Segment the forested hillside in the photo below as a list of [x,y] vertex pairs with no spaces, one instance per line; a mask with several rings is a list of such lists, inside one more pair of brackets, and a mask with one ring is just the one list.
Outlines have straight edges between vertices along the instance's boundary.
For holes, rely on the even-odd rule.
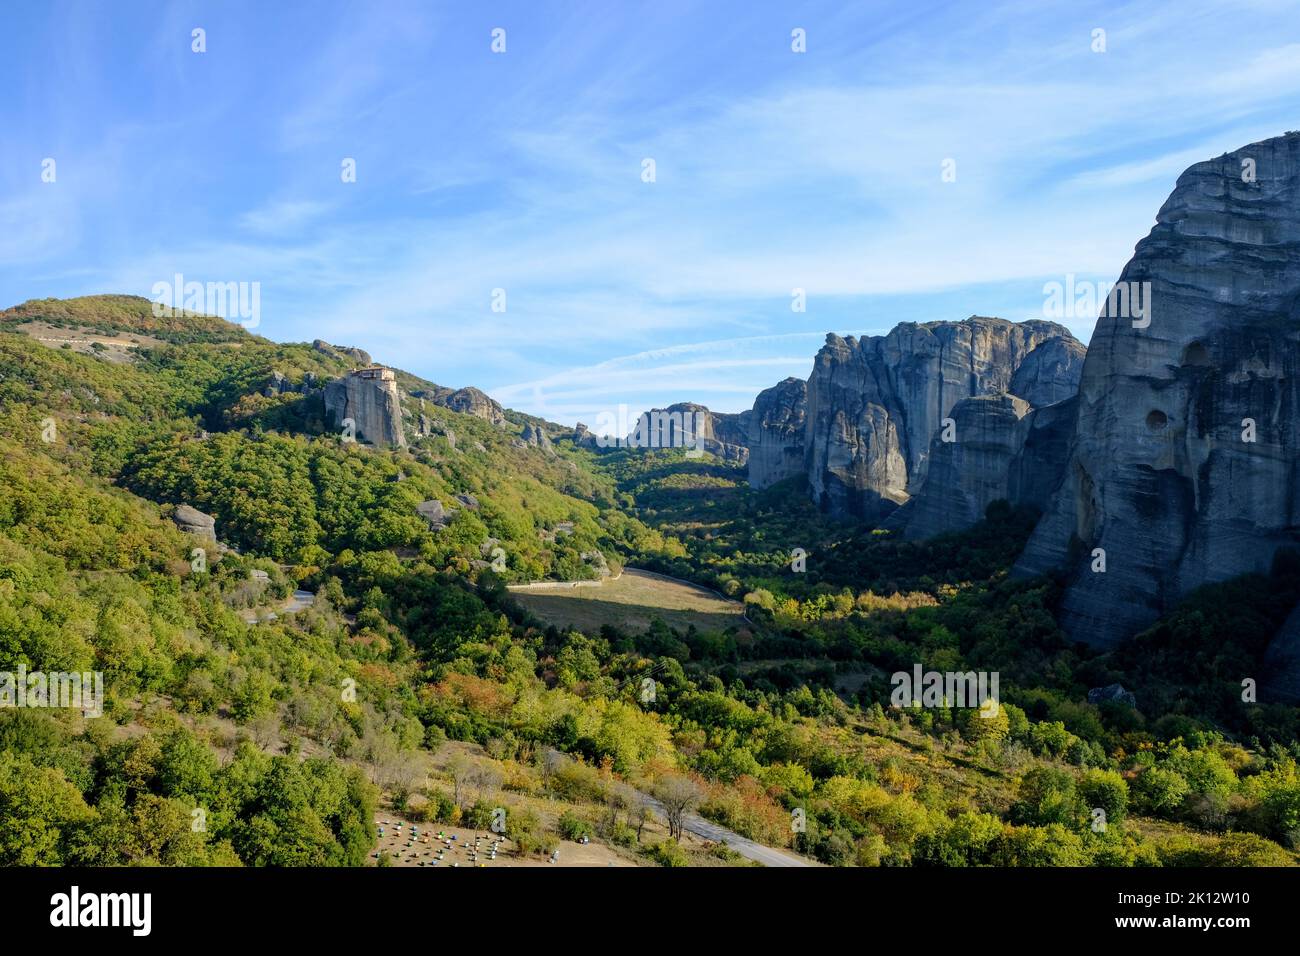
[[[591,451],[535,420],[509,414],[505,423],[432,405],[405,449],[349,443],[327,416],[318,386],[353,367],[338,350],[272,342],[214,318],[156,319],[143,298],[99,296],[28,303],[0,315],[0,670],[102,671],[108,696],[103,718],[52,708],[0,709],[0,864],[361,864],[374,861],[376,808],[482,828],[501,805],[518,853],[545,852],[558,838],[589,834],[639,862],[672,865],[737,861],[732,856],[636,826],[641,793],[658,793],[758,841],[834,865],[1048,865],[1292,864],[1300,827],[1299,725],[1295,708],[1242,702],[1239,683],[1300,593],[1300,563],[1280,560],[1271,578],[1245,578],[1201,592],[1127,648],[1105,655],[1068,642],[1055,624],[1055,581],[1010,582],[1006,572],[1032,529],[1034,516],[997,502],[973,530],[920,544],[822,515],[783,484],[757,493],[734,464],[672,452]],[[509,582],[598,580],[602,561],[613,575],[626,565],[693,580],[745,603],[747,613],[714,632],[653,622],[638,634],[608,624],[585,633],[546,624],[511,597]],[[933,671],[999,670],[1002,706],[993,720],[965,708],[891,708],[889,675],[918,663]],[[183,533],[170,518],[180,504],[213,516],[219,545]],[[1088,690],[1122,682],[1136,700],[1088,703]],[[76,349],[33,334],[36,326],[79,330]],[[93,346],[96,335],[140,340],[119,356]],[[315,596],[306,609],[271,615],[296,589]],[[544,444],[519,441],[519,425],[553,432]],[[417,507],[436,498],[446,518],[433,523]],[[402,375],[405,402],[423,382]]]

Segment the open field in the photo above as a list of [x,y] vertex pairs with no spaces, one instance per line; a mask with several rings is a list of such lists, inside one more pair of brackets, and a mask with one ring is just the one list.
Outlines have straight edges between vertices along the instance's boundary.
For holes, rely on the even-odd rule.
[[98,354],[106,360],[121,364],[134,361],[136,348],[143,347],[148,348],[164,344],[161,340],[141,333],[113,332],[101,332],[83,328],[62,328],[39,320],[20,324],[16,329],[50,348],[66,348],[82,354]]
[[543,588],[511,587],[512,596],[527,609],[550,623],[596,633],[602,624],[611,624],[625,630],[636,632],[646,630],[653,618],[658,617],[671,627],[684,628],[692,624],[698,629],[718,629],[744,623],[743,605],[704,588],[635,569],[625,569],[619,577],[606,580],[598,586],[576,587],[562,584]]

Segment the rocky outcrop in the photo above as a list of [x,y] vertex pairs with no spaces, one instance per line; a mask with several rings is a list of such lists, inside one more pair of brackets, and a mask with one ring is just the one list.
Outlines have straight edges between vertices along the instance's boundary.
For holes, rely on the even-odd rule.
[[520,434],[520,440],[525,446],[539,448],[547,452],[553,452],[553,447],[550,437],[544,428],[528,421],[523,427]]
[[288,392],[294,391],[293,387],[286,377],[282,373],[277,370],[272,370],[271,377],[263,389],[263,394],[267,397],[273,397]]
[[430,529],[437,531],[445,528],[452,514],[452,509],[446,509],[439,499],[430,499],[417,504],[416,511],[429,525]]
[[172,520],[182,532],[216,542],[215,526],[215,518],[198,510],[187,504],[179,504],[172,513]]
[[1047,340],[1030,352],[1016,370],[1009,385],[1009,391],[1036,408],[1054,404],[1073,397],[1077,392],[1086,351],[1085,346],[1072,337],[1055,337]]
[[1074,423],[1077,397],[1041,408],[1033,409],[1024,420],[1022,430],[1023,440],[1020,450],[1012,461],[1007,482],[1007,500],[1016,505],[1028,505],[1042,512],[1049,507],[1052,497],[1062,480]]
[[1118,287],[1127,294],[1102,310],[1085,361],[1063,482],[1016,568],[1020,574],[1064,570],[1066,588],[1061,603],[1061,624],[1072,637],[1100,646],[1114,645],[1150,623],[1193,587],[1250,572],[1266,572],[1278,548],[1300,544],[1300,174],[1300,133],[1291,133],[1191,166],[1182,176],[1120,277]]
[[[1015,323],[996,318],[974,317],[961,322],[903,323],[886,335],[855,339],[830,335],[817,356],[807,386],[807,419],[805,433],[805,468],[814,500],[826,510],[879,521],[908,499],[924,481],[933,437],[960,399],[1008,391],[1016,374],[1031,352],[1054,339],[1073,340],[1066,328],[1044,320]],[[1056,364],[1045,351],[1037,373],[1025,372],[1022,388],[1042,390]]]
[[607,559],[601,550],[593,550],[591,551],[584,551],[580,553],[580,559],[595,572],[598,578],[610,577],[611,571],[607,563]]
[[1087,693],[1087,703],[1095,705],[1106,703],[1117,703],[1135,709],[1137,705],[1136,695],[1127,690],[1119,683],[1114,683],[1104,687],[1092,688]]
[[412,388],[409,395],[419,400],[422,411],[424,401],[462,414],[466,414],[481,418],[499,427],[507,423],[503,407],[479,389],[472,387],[454,389],[429,383],[422,383],[421,387]]
[[885,528],[904,527],[908,539],[922,539],[970,526],[982,519],[989,504],[996,500],[1009,498],[1009,485],[1013,463],[1023,448],[1030,405],[1022,399],[1007,393],[962,398],[951,410],[952,428],[941,428],[931,445],[927,476],[921,492],[886,519]]
[[307,394],[313,391],[316,385],[316,378],[314,373],[308,372],[304,373],[302,382],[295,386],[283,373],[277,370],[273,370],[267,383],[263,388],[263,395],[267,397],[275,397],[282,394]]
[[470,387],[453,390],[444,396],[435,397],[435,402],[443,405],[451,410],[481,418],[495,425],[502,425],[506,420],[502,406],[479,389]]
[[633,432],[626,439],[627,446],[639,448],[680,448],[703,451],[729,461],[745,463],[748,458],[747,442],[752,411],[737,413],[717,413],[700,404],[685,402],[658,409],[652,409],[637,418]]
[[762,392],[756,398],[748,424],[748,481],[751,486],[761,489],[801,473],[804,467],[804,434],[807,414],[807,382],[791,377]]
[[315,339],[311,346],[317,351],[331,357],[344,360],[360,366],[370,366],[374,364],[370,354],[359,348],[332,345],[320,339]]
[[575,446],[590,449],[595,449],[600,446],[597,437],[584,423],[578,422],[575,427],[571,440]]
[[324,391],[324,402],[327,415],[332,417],[334,428],[341,429],[348,418],[354,422],[356,440],[382,447],[406,447],[406,441],[402,426],[402,410],[394,374],[392,369],[373,367],[354,371],[345,377],[327,382]]
[[915,540],[962,530],[982,520],[989,505],[998,499],[1044,511],[1061,481],[1074,419],[1074,399],[1034,410],[1019,396],[1003,393],[961,400],[951,409],[952,429],[942,429],[933,442],[927,474],[919,492],[885,520],[882,526]]

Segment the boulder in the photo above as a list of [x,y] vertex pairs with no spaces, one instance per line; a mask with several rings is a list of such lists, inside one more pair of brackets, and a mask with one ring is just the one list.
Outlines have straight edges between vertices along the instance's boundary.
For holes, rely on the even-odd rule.
[[172,520],[183,532],[216,542],[215,526],[215,518],[198,510],[187,504],[179,504],[173,511]]
[[451,515],[444,507],[439,499],[430,499],[419,503],[416,507],[416,512],[428,522],[431,530],[441,530],[446,527]]
[[1103,687],[1090,689],[1087,693],[1087,702],[1094,705],[1109,702],[1121,703],[1135,709],[1137,705],[1136,696],[1117,682]]

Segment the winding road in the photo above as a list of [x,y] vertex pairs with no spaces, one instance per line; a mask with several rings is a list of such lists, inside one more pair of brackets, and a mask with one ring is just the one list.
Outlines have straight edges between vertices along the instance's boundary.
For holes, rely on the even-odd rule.
[[[756,842],[693,813],[683,815],[683,829],[692,834],[715,842],[724,843],[727,847],[743,857],[769,867],[809,867],[822,866],[817,862],[789,851],[770,847]],[[641,794],[646,803],[662,816],[667,816],[661,803],[647,794]]]

